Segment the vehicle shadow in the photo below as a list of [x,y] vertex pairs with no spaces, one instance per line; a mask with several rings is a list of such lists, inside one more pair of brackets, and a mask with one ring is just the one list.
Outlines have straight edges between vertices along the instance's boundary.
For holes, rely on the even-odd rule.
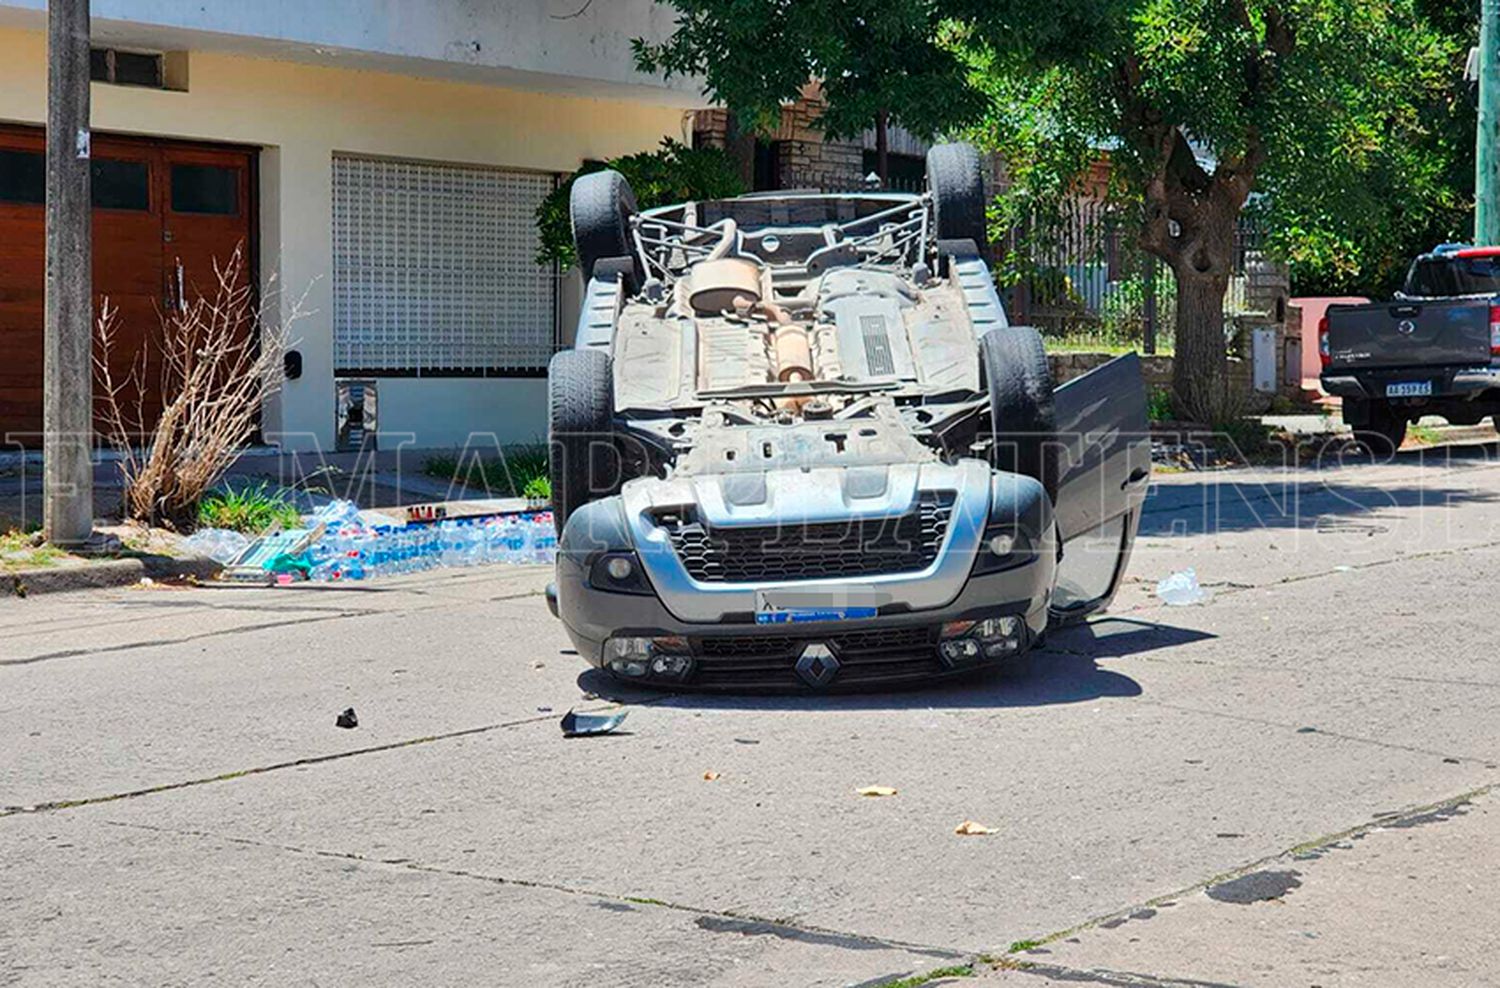
[[1031,672],[1025,676],[1010,677],[988,670],[968,676],[905,689],[840,693],[737,693],[652,690],[621,681],[597,669],[588,669],[577,678],[578,688],[612,702],[698,710],[758,710],[777,711],[951,709],[1040,707],[1084,702],[1104,698],[1127,698],[1142,695],[1141,685],[1124,673],[1100,667],[1095,660],[1119,658],[1215,637],[1204,632],[1126,618],[1107,618],[1055,632],[1032,655]]

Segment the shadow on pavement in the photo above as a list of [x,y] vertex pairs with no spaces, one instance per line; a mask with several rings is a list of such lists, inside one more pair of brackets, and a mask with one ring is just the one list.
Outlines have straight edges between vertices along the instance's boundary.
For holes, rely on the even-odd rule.
[[596,669],[587,669],[577,678],[579,688],[604,699],[625,704],[649,702],[654,706],[693,709],[795,710],[950,709],[1037,707],[1085,702],[1108,697],[1126,698],[1142,695],[1141,685],[1125,674],[1097,666],[1095,659],[1117,658],[1215,637],[1203,632],[1115,617],[1056,632],[1033,654],[1030,674],[1012,678],[988,670],[974,675],[896,691],[848,693],[753,694],[676,692],[655,691],[624,683]]
[[1205,477],[1201,482],[1164,484],[1154,489],[1141,515],[1140,537],[1179,537],[1260,529],[1280,530],[1349,527],[1357,518],[1359,527],[1381,529],[1376,520],[1382,510],[1449,506],[1500,501],[1500,491],[1435,485],[1384,486],[1377,483],[1361,484],[1334,480],[1329,476],[1290,470],[1280,478],[1263,481],[1241,481],[1220,477]]

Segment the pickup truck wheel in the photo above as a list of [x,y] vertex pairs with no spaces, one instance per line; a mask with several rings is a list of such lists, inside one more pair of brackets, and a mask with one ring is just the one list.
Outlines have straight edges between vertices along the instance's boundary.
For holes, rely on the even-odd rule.
[[951,143],[932,146],[926,157],[928,183],[932,196],[937,238],[945,240],[972,240],[981,253],[985,250],[987,241],[985,200],[979,154],[971,144]]
[[991,464],[996,469],[1022,474],[1038,480],[1054,503],[1057,495],[1058,471],[1053,379],[1040,334],[1033,327],[1008,327],[991,330],[982,337],[980,346],[982,366],[990,397],[993,437]]
[[613,444],[611,422],[613,413],[612,362],[608,354],[600,350],[565,350],[554,355],[549,366],[548,389],[549,433],[549,469],[554,520],[559,534],[573,511],[592,500],[614,493],[612,487],[619,478],[611,476]]
[[1408,428],[1408,420],[1405,415],[1384,404],[1371,404],[1368,424],[1354,427],[1354,439],[1371,452],[1373,458],[1384,461],[1392,458],[1404,441]]
[[574,241],[580,267],[586,280],[592,277],[596,262],[606,258],[634,258],[629,219],[637,212],[636,200],[626,179],[618,171],[604,170],[583,175],[574,180],[570,193],[570,216]]

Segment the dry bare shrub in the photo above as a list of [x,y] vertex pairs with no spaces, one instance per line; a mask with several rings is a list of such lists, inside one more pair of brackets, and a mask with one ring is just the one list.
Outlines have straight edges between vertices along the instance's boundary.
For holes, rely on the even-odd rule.
[[[283,355],[288,345],[288,330],[300,313],[297,305],[285,322],[267,318],[277,298],[270,292],[257,300],[241,248],[222,266],[215,262],[215,284],[210,295],[201,295],[162,314],[161,335],[148,338],[132,359],[130,372],[119,379],[111,368],[111,356],[118,344],[118,310],[105,299],[98,319],[95,352],[96,406],[104,441],[119,453],[125,487],[123,512],[132,520],[184,530],[192,527],[201,497],[219,481],[252,435],[265,402],[284,382]],[[163,407],[159,418],[150,422],[146,403],[151,378],[156,378]]]

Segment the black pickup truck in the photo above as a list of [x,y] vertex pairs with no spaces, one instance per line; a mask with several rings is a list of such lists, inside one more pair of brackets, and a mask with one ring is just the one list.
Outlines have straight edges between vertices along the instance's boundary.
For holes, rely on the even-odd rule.
[[1392,452],[1402,444],[1409,422],[1426,415],[1442,416],[1453,424],[1474,425],[1487,416],[1500,416],[1500,247],[1441,246],[1413,261],[1401,291],[1388,303],[1332,306],[1318,328],[1324,390],[1343,399],[1343,416],[1361,442],[1376,452]]

